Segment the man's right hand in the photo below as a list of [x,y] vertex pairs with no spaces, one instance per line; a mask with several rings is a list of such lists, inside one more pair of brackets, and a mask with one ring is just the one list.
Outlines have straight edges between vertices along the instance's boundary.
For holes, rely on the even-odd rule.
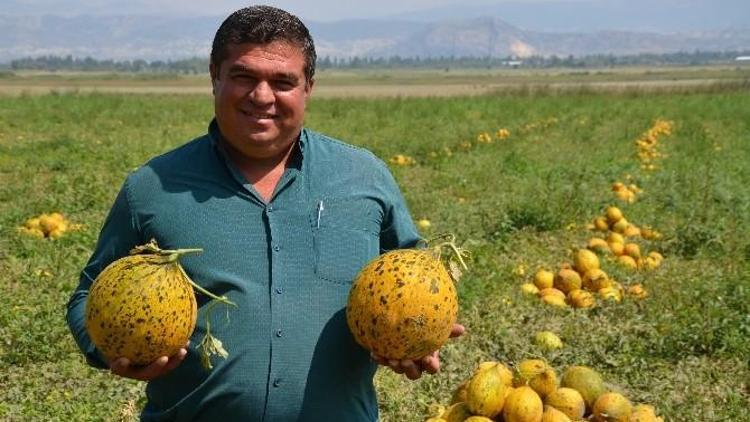
[[157,378],[169,372],[178,366],[183,361],[187,354],[186,345],[185,348],[181,348],[177,353],[172,356],[162,356],[158,358],[153,362],[145,366],[139,366],[131,365],[128,359],[123,357],[115,359],[114,361],[109,362],[109,366],[112,373],[124,377],[144,381],[149,381]]

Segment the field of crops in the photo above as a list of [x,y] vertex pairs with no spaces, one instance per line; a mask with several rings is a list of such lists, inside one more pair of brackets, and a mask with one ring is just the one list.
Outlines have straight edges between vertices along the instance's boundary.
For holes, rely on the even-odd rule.
[[[460,318],[468,333],[444,347],[442,373],[413,382],[384,370],[376,375],[383,422],[424,421],[431,404],[448,404],[453,390],[484,360],[497,360],[511,365],[529,357],[542,357],[558,371],[570,365],[587,365],[599,371],[610,386],[636,402],[652,403],[667,421],[747,421],[750,398],[750,94],[747,84],[697,92],[547,93],[543,92],[447,98],[314,99],[309,106],[307,126],[368,148],[389,163],[406,196],[414,218],[431,221],[424,235],[451,231],[472,254],[470,269],[459,284]],[[0,98],[0,397],[0,421],[134,420],[143,401],[143,386],[86,367],[64,323],[65,304],[94,245],[100,225],[125,175],[148,159],[204,132],[213,110],[207,95],[60,94]],[[649,294],[644,300],[625,297],[621,302],[599,300],[592,310],[552,307],[520,289],[541,267],[554,271],[572,260],[572,250],[585,246],[591,237],[605,234],[591,230],[591,223],[611,205],[619,207],[631,223],[660,232],[661,238],[631,238],[644,251],[659,251],[665,258],[654,270],[628,270],[606,254],[601,257],[602,267],[625,287],[640,283]],[[55,239],[38,239],[17,229],[30,217],[57,211],[78,227]],[[546,353],[533,340],[539,330],[554,331],[564,341],[564,348]],[[644,155],[635,143],[660,124],[670,127],[658,133],[658,155]],[[611,187],[616,181],[642,189],[631,201],[620,199]]]

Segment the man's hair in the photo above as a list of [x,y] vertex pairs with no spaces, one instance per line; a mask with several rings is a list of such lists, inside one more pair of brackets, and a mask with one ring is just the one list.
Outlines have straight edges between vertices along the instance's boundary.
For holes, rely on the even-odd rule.
[[307,82],[311,81],[315,72],[316,54],[313,40],[306,26],[295,16],[283,10],[269,6],[262,5],[243,8],[234,12],[226,18],[217,31],[212,44],[210,59],[212,64],[218,68],[228,55],[227,47],[231,44],[251,43],[264,45],[276,41],[281,41],[289,43],[300,48],[305,60],[304,72]]

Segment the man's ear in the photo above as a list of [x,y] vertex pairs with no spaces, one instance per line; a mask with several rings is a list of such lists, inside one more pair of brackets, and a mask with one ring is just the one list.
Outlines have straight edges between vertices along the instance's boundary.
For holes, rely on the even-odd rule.
[[212,92],[215,96],[216,90],[216,84],[218,80],[219,72],[219,68],[214,63],[210,63],[209,66],[209,72],[211,80],[212,86]]
[[309,97],[311,94],[315,83],[315,79],[313,78],[310,79],[306,81],[305,89],[306,97]]

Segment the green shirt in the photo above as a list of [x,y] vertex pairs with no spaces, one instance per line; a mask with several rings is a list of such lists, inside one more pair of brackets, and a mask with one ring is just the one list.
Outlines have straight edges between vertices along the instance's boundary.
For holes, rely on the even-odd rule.
[[211,316],[211,332],[225,344],[228,359],[213,358],[214,369],[205,371],[195,348],[205,333],[204,308],[206,297],[198,294],[199,316],[187,358],[176,370],[148,383],[142,420],[217,421],[377,421],[377,402],[372,381],[376,368],[367,351],[357,346],[346,325],[345,306],[353,278],[363,265],[383,251],[415,245],[419,237],[399,189],[384,163],[369,152],[303,128],[295,154],[267,204],[226,157],[215,120],[205,135],[152,160],[127,177],[104,224],[95,251],[81,275],[80,284],[69,301],[67,319],[71,331],[90,364],[104,368],[104,364],[85,331],[85,302],[92,282],[107,264],[127,254],[130,249],[154,238],[163,249],[203,248],[203,253],[181,257],[181,263],[192,279],[215,294],[226,295],[239,306],[224,313],[220,305]]

